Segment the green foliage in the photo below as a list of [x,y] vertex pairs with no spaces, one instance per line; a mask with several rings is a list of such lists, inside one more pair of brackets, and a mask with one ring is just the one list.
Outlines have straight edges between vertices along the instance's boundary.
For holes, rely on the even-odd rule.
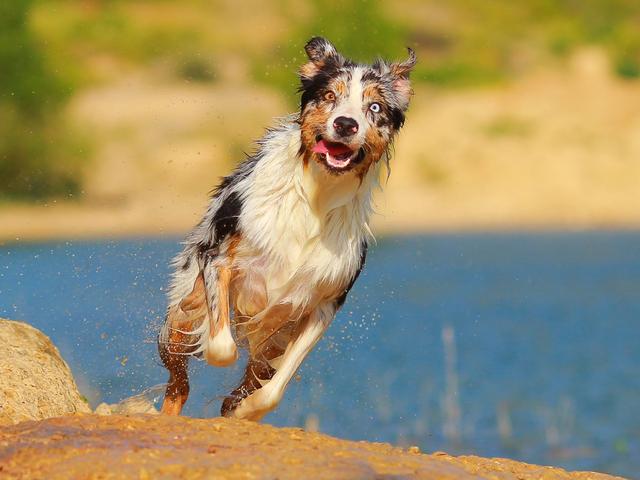
[[[271,57],[254,58],[253,69],[256,79],[277,88],[287,95],[291,101],[297,98],[295,92],[298,85],[297,70],[307,59],[303,47],[309,39],[315,36],[325,36],[346,56],[357,61],[370,61],[379,56],[388,59],[404,59],[406,55],[406,47],[409,43],[406,29],[399,23],[389,18],[382,10],[379,2],[372,0],[332,0],[328,1],[314,0],[307,4],[309,11],[305,18],[296,19],[293,29],[282,48],[276,48]],[[287,4],[282,6],[283,10],[287,8]]]
[[429,65],[424,63],[418,64],[412,76],[412,81],[429,83],[435,85],[447,87],[460,87],[489,84],[502,80],[504,76],[499,70],[490,68],[480,65],[476,65],[471,62],[458,63],[451,61],[433,65]]
[[66,143],[57,115],[57,111],[69,94],[69,90],[48,68],[43,54],[29,29],[28,18],[31,0],[0,2],[0,93],[0,197],[42,197],[72,193],[78,190],[78,172],[76,163],[64,158],[63,147]]
[[181,61],[177,68],[177,72],[181,78],[190,81],[204,83],[213,82],[215,79],[215,73],[211,64],[205,59],[198,55],[194,55]]
[[627,24],[621,25],[614,33],[610,41],[615,71],[621,78],[634,79],[640,77],[640,14],[637,14],[635,23],[631,25]]
[[13,0],[0,3],[0,71],[0,101],[14,105],[20,111],[32,117],[41,117],[49,111],[54,110],[65,98],[68,92],[60,81],[48,71],[42,51],[38,47],[28,27],[28,16],[31,0]]
[[[243,4],[214,0],[64,0],[5,0],[0,6],[0,197],[40,197],[63,194],[79,190],[80,160],[59,112],[72,93],[71,81],[75,87],[101,81],[115,81],[121,74],[148,68],[151,64],[173,66],[172,74],[196,82],[225,81],[225,65],[213,64],[212,59],[231,60],[237,74],[247,65],[255,80],[277,89],[295,103],[298,67],[307,60],[302,47],[308,39],[319,34],[328,37],[344,54],[358,61],[369,61],[379,55],[391,60],[404,59],[406,45],[417,49],[419,61],[413,76],[414,81],[448,87],[472,86],[503,81],[547,62],[561,60],[583,45],[598,45],[609,51],[615,73],[625,79],[640,79],[640,0],[406,0],[391,2],[360,0],[294,2],[290,0]],[[508,123],[492,125],[487,134],[515,134],[520,130]]]
[[[354,60],[367,61],[378,55],[391,59],[403,58],[407,45],[417,49],[419,60],[414,77],[416,81],[445,86],[468,86],[502,81],[554,58],[563,58],[582,45],[599,44],[611,53],[616,73],[627,78],[636,78],[640,69],[640,2],[636,0],[459,0],[405,0],[394,2],[381,2],[373,0],[311,0],[307,2],[280,0],[266,3],[257,10],[230,7],[223,1],[186,0],[179,2],[172,0],[118,0],[70,1],[39,0],[36,21],[39,33],[47,40],[49,54],[66,76],[82,82],[95,80],[83,64],[98,56],[104,56],[119,65],[126,64],[133,66],[166,59],[178,67],[180,77],[207,82],[221,70],[212,71],[202,57],[222,58],[231,53],[249,60],[253,77],[294,99],[297,85],[296,70],[305,59],[303,46],[311,36],[324,35]],[[261,23],[261,17],[281,19],[272,25]]]
[[444,2],[437,0],[408,0],[406,5],[389,11],[408,27],[421,59],[415,76],[416,80],[447,86],[474,85],[506,79],[554,58],[562,58],[583,45],[600,45],[610,52],[616,74],[628,78],[640,76],[640,3],[636,0],[529,0],[517,2],[509,0],[451,0]]
[[[365,0],[327,1],[315,0],[307,4],[308,14],[291,19],[293,26],[282,45],[275,48],[271,57],[255,57],[253,63],[253,71],[257,79],[277,88],[292,99],[297,82],[295,71],[305,59],[302,47],[309,38],[316,35],[324,35],[336,44],[347,55],[362,61],[370,60],[377,55],[394,59],[404,55],[404,46],[411,46],[417,49],[419,61],[413,77],[415,81],[450,87],[477,85],[501,81],[534,67],[541,61],[565,57],[580,46],[592,44],[601,45],[611,53],[616,74],[626,78],[640,77],[640,3],[636,0],[530,0],[519,2],[508,0],[409,0],[387,4]],[[293,15],[291,5],[285,2],[281,6],[284,15]]]
[[0,170],[0,199],[33,199],[75,195],[80,189],[80,143],[72,144],[71,138],[60,125],[53,120],[58,117],[50,116],[43,120],[36,120],[7,105],[0,105]]
[[[62,50],[71,51],[76,58],[83,59],[97,55],[106,55],[137,64],[163,57],[179,55],[194,46],[201,47],[204,34],[201,25],[190,25],[172,17],[167,13],[162,15],[158,14],[159,7],[177,2],[129,1],[107,0],[91,2],[72,0],[61,2],[53,0],[41,0],[35,12],[38,29],[51,43],[49,51],[58,56]],[[184,11],[190,12],[189,2],[185,2]]]
[[625,78],[632,79],[640,78],[640,55],[624,55],[616,59],[615,68],[616,73],[621,77]]

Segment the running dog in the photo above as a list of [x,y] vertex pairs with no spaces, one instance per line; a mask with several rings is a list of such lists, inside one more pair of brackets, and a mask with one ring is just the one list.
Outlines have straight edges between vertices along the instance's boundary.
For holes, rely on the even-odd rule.
[[187,363],[190,355],[205,359],[211,366],[228,366],[238,359],[237,343],[248,350],[248,362],[241,384],[223,400],[221,415],[258,421],[278,405],[291,378],[332,321],[364,266],[370,234],[368,223],[372,208],[372,190],[378,185],[381,165],[388,162],[393,139],[403,124],[412,92],[409,75],[417,60],[412,49],[406,61],[390,63],[379,59],[372,65],[361,65],[343,57],[328,40],[316,36],[304,46],[309,60],[299,69],[301,100],[299,113],[284,118],[257,143],[257,152],[245,159],[214,191],[204,217],[186,238],[182,252],[175,258],[166,319],[158,338],[159,355],[170,375],[161,412],[178,416],[189,394]]

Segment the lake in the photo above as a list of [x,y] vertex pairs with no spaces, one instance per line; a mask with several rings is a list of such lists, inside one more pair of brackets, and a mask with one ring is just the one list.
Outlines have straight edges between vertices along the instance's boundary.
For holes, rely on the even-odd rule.
[[[279,408],[265,419],[267,424],[318,427],[320,431],[340,437],[420,446],[422,450],[510,457],[524,461],[640,477],[640,232],[552,232],[544,233],[448,234],[383,238],[370,248],[367,267],[332,326],[291,383]],[[179,249],[179,239],[143,239],[130,240],[17,244],[0,247],[0,316],[27,321],[50,336],[70,365],[83,392],[94,406],[101,401],[112,403],[167,380],[156,354],[155,337],[164,313],[169,260]],[[220,398],[234,387],[241,375],[241,365],[217,370],[195,360],[192,370],[192,392],[185,414],[205,417],[218,415]]]

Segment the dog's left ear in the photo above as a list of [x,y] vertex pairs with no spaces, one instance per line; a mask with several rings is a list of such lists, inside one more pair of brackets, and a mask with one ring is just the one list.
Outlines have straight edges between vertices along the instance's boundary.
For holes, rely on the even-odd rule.
[[392,77],[392,83],[393,89],[400,106],[403,111],[407,109],[409,104],[409,101],[413,93],[409,77],[412,70],[416,64],[417,58],[414,50],[407,46],[409,56],[406,61],[393,63],[389,64],[390,73]]
[[339,54],[334,46],[326,39],[322,37],[314,37],[305,44],[305,50],[310,61],[301,66],[299,74],[302,79],[311,79],[323,68],[328,65],[333,64],[338,67],[344,63],[344,58]]

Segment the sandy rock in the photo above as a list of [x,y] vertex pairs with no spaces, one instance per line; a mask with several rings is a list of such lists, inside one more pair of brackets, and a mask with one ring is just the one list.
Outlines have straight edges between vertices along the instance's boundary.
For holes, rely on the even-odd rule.
[[80,412],[85,413],[90,412],[90,408],[79,392],[70,369],[48,337],[36,329],[25,323],[0,319],[0,425],[12,424],[27,420],[36,420]]
[[558,468],[536,466],[504,459],[489,459],[469,456],[455,457],[442,453],[428,455],[419,453],[417,448],[405,450],[381,443],[353,442],[291,428],[277,428],[245,421],[220,418],[203,420],[159,415],[114,416],[83,415],[63,417],[36,422],[24,422],[19,425],[0,427],[0,476],[8,478],[41,478],[54,479],[81,478],[133,478],[137,479],[168,478],[194,479],[209,478],[234,479],[298,479],[302,478],[327,479],[404,478],[451,480],[491,479],[498,480],[612,480],[619,477],[583,472],[570,473]]

